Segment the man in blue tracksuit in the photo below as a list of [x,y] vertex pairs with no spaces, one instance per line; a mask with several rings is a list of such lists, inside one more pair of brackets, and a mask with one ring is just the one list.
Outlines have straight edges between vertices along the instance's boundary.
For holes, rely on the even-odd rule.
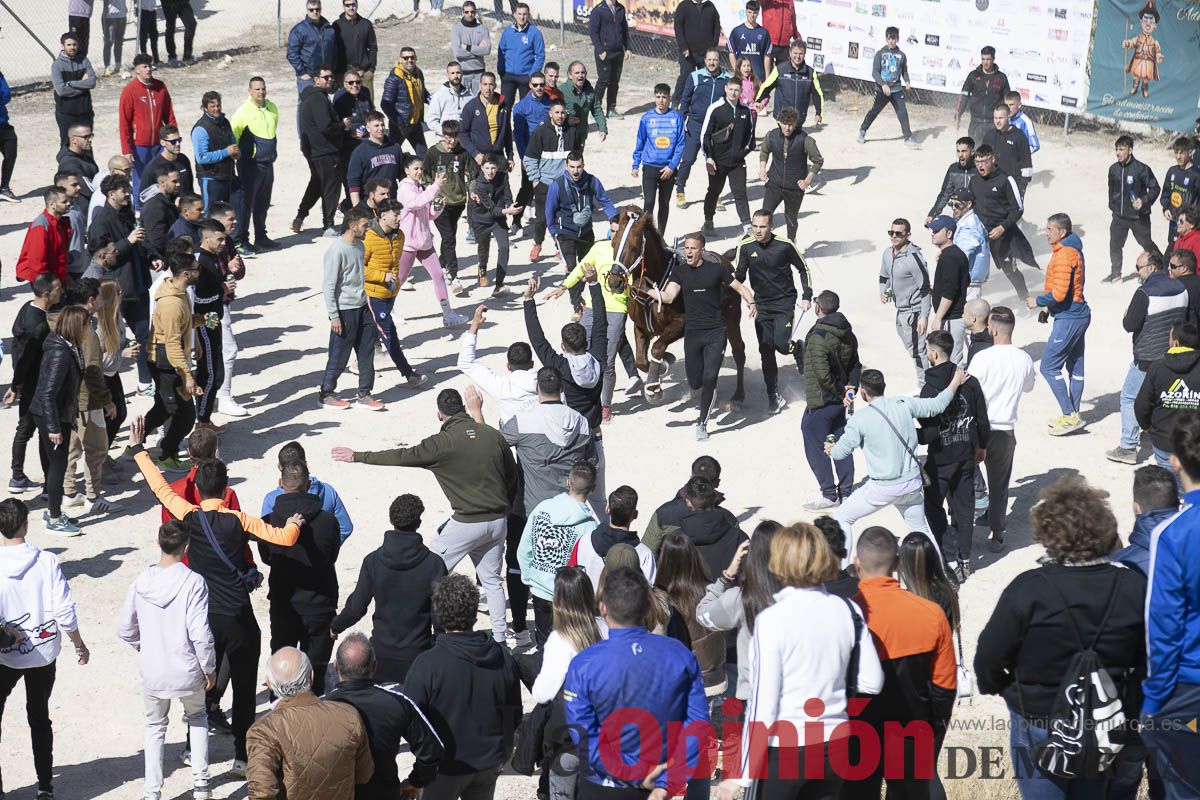
[[523,96],[529,92],[528,83],[532,74],[543,69],[545,61],[545,43],[541,31],[530,22],[530,6],[519,2],[513,14],[513,24],[504,30],[500,37],[497,49],[497,70],[502,80],[500,92],[509,111],[513,108],[518,90]]
[[[608,196],[600,180],[585,170],[583,154],[577,150],[567,156],[565,173],[549,184],[545,208],[548,232],[557,242],[565,263],[568,275],[574,270],[579,259],[586,255],[595,243],[592,221],[593,212],[598,206],[608,220],[614,219],[618,212]],[[582,282],[570,288],[571,303],[576,310],[581,310],[583,286]]]
[[309,0],[306,4],[306,17],[292,28],[288,35],[287,52],[287,60],[295,72],[298,96],[307,86],[311,86],[318,67],[323,64],[331,67],[337,63],[337,34],[333,27],[321,13],[322,6],[320,0]]
[[[353,532],[354,525],[338,492],[333,486],[320,480],[314,475],[309,475],[308,492],[321,500],[323,510],[333,515],[338,522],[340,539],[344,542]],[[307,468],[306,451],[298,442],[292,441],[282,447],[277,456],[280,471],[290,464],[302,464]],[[268,518],[274,509],[276,501],[283,492],[282,488],[276,487],[264,497],[261,514],[262,518]]]
[[214,202],[229,202],[235,179],[235,164],[240,154],[240,149],[228,118],[222,112],[222,100],[220,94],[214,91],[207,91],[202,98],[203,115],[192,128],[191,134],[196,170],[205,214]]
[[679,110],[685,121],[686,140],[676,178],[676,203],[681,209],[685,202],[685,188],[692,166],[701,150],[701,136],[705,116],[710,106],[723,101],[726,81],[732,76],[721,68],[721,50],[712,47],[704,54],[704,67],[696,70],[687,78]]
[[[514,142],[518,160],[523,162],[531,136],[547,119],[552,101],[546,90],[547,82],[544,73],[539,70],[529,76],[529,92],[514,106],[511,118]],[[533,183],[527,171],[522,168],[520,188],[514,202],[518,206],[528,207],[534,193]],[[521,215],[513,215],[511,226],[514,233],[521,227]]]
[[657,205],[657,225],[660,233],[665,233],[669,212],[669,194],[673,176],[678,168],[683,155],[684,143],[683,117],[680,113],[670,108],[671,87],[665,83],[658,83],[654,89],[655,107],[643,115],[639,123],[632,163],[632,176],[637,178],[641,170],[645,214],[653,214]]
[[1150,543],[1150,572],[1146,609],[1147,658],[1148,676],[1143,683],[1141,734],[1157,765],[1169,800],[1200,797],[1200,736],[1187,726],[1195,726],[1196,710],[1200,705],[1200,608],[1195,599],[1200,596],[1200,530],[1200,414],[1181,417],[1172,435],[1173,452],[1169,460],[1186,492],[1182,509],[1170,523],[1155,530]]
[[[688,648],[673,638],[651,634],[642,626],[651,600],[646,580],[631,568],[620,568],[606,578],[605,599],[600,602],[600,612],[609,627],[609,638],[583,650],[571,660],[564,683],[564,707],[567,726],[578,751],[581,780],[576,784],[579,800],[634,797],[654,765],[671,763],[672,767],[652,781],[655,787],[672,795],[684,795],[681,777],[692,772],[712,734],[700,667]],[[650,761],[643,775],[613,775],[611,744],[618,738],[620,761],[628,767]],[[647,714],[658,726],[658,737],[643,737],[638,728],[649,723]],[[660,742],[660,752],[645,752],[651,740]]]

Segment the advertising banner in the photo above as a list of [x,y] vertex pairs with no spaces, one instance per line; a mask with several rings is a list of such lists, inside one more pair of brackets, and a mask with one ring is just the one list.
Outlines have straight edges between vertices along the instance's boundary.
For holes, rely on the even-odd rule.
[[1191,131],[1196,118],[1200,113],[1200,16],[1200,0],[1099,0],[1087,112],[1120,120],[1147,123],[1177,131]]
[[[797,27],[808,44],[807,62],[822,73],[871,80],[871,66],[876,49],[885,45],[884,29],[893,25],[900,29],[900,46],[906,53],[913,87],[958,93],[969,71],[979,64],[979,50],[986,45],[995,46],[997,64],[1006,74],[1013,89],[1021,93],[1027,105],[1064,111],[1083,111],[1088,94],[1087,62],[1093,15],[1093,0],[796,0]],[[645,33],[673,36],[673,11],[679,0],[624,0],[632,27]],[[715,0],[725,34],[744,21],[744,0]],[[582,21],[581,6],[590,6],[587,0],[575,0],[577,20]]]

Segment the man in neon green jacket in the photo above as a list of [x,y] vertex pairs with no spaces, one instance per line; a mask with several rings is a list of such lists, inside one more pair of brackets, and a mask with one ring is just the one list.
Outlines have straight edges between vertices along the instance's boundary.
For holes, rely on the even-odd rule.
[[[242,207],[238,209],[238,217],[242,222],[237,232],[236,244],[239,251],[248,256],[256,250],[277,250],[281,246],[266,235],[266,215],[270,204],[274,179],[273,166],[277,156],[277,131],[279,116],[278,107],[267,98],[266,84],[263,78],[256,76],[249,81],[248,98],[237,110],[230,121],[233,134],[240,148],[240,155],[237,166],[244,197]],[[250,229],[253,224],[256,242],[251,246],[249,240]]]

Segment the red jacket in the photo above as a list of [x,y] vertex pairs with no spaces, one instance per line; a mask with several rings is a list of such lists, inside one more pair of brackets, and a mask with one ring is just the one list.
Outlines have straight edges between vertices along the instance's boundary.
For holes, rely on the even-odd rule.
[[144,84],[135,76],[122,91],[119,103],[119,132],[122,154],[132,155],[136,146],[152,146],[159,144],[159,130],[164,124],[177,125],[170,95],[163,81],[153,78],[149,84]]
[[1196,255],[1198,262],[1200,262],[1200,230],[1192,230],[1187,233],[1182,235],[1177,238],[1174,245],[1176,249],[1184,249],[1189,250]]
[[772,44],[777,47],[788,47],[794,39],[799,38],[793,0],[760,0],[762,12],[762,24],[769,34]]
[[[170,484],[172,490],[178,495],[194,505],[199,505],[201,499],[195,484],[196,467],[192,467],[187,475]],[[227,486],[223,502],[224,507],[236,511],[241,511],[236,492]],[[248,539],[244,545],[244,552],[247,564],[255,565]],[[174,518],[164,505],[161,511],[162,522],[166,523]],[[187,565],[186,554],[182,562]]]
[[32,282],[41,272],[52,272],[65,284],[67,277],[68,246],[72,235],[71,222],[64,216],[56,220],[45,210],[29,225],[16,267],[17,279]]

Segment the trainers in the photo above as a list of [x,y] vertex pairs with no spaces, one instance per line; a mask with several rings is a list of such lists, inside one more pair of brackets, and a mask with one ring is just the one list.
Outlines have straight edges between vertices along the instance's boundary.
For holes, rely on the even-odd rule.
[[486,273],[481,272],[478,277],[478,285],[481,287],[486,287],[490,285],[490,281]]
[[975,497],[974,505],[976,511],[986,511],[990,506],[990,499],[988,495],[983,495]]
[[686,203],[685,194],[683,191],[677,191],[675,195],[675,200],[677,208],[681,209],[685,207]]
[[904,139],[903,142],[905,146],[911,149],[921,149],[920,145],[914,138],[910,137]]
[[450,311],[443,314],[443,326],[447,328],[459,327],[465,325],[469,322],[468,318],[454,311]]
[[214,708],[207,713],[207,721],[210,734],[229,735],[233,735],[233,730],[231,725],[221,710]]
[[295,218],[291,224],[291,231],[295,234],[301,233],[303,224],[303,218]]
[[191,753],[190,748],[185,748],[180,754],[180,762],[186,766],[191,766]]
[[516,649],[529,646],[534,642],[529,630],[525,630],[518,632],[509,627],[505,632],[505,636],[511,648]]
[[802,509],[812,512],[818,512],[840,507],[840,501],[822,496],[822,497],[804,504]]
[[322,234],[324,238],[336,238],[341,235],[336,228],[329,227],[324,230],[323,234]]
[[602,405],[602,422],[604,423],[611,422],[612,416],[612,410],[611,405]]
[[607,114],[607,118],[609,119],[624,120],[624,115],[615,108],[609,110]]
[[1102,279],[1102,282],[1106,283],[1110,283],[1120,281],[1121,277],[1121,272],[1115,272],[1111,273]]
[[778,393],[772,393],[769,398],[768,405],[769,414],[779,414],[787,405],[786,399]]
[[251,257],[257,255],[257,249],[248,242],[236,242],[235,247],[236,251],[241,255],[247,257]]
[[237,417],[244,417],[249,416],[249,411],[244,407],[239,404],[229,395],[219,395],[217,401],[217,412],[226,416]]
[[54,800],[54,793],[49,790],[39,790],[36,796],[36,800]]
[[351,404],[347,401],[339,398],[333,395],[327,395],[319,399],[319,405],[323,407],[342,410],[349,408]]
[[104,68],[102,75],[103,78],[111,77],[116,70],[111,65]]
[[499,298],[507,296],[510,294],[510,290],[502,285],[495,286],[491,295],[494,298]]
[[965,560],[960,560],[955,566],[953,571],[955,578],[960,585],[964,584],[973,573],[973,571],[969,561]]
[[[109,467],[106,462],[101,483],[107,486],[120,486],[125,484],[127,479],[123,473]],[[118,462],[111,462],[115,464]]]
[[1051,428],[1048,433],[1053,436],[1061,436],[1074,432],[1083,428],[1085,424],[1082,420],[1078,412],[1073,412],[1072,414],[1066,415],[1062,418],[1061,423]]
[[542,251],[542,244],[536,242],[531,248],[529,257],[531,263],[536,262],[540,258]]
[[256,239],[254,246],[259,250],[274,251],[282,249],[283,246],[277,242],[265,236]]
[[710,437],[705,423],[697,423],[695,427],[695,437],[697,441],[707,441]]
[[227,774],[237,778],[245,778],[247,766],[245,761],[238,759],[234,759],[230,768]]
[[355,407],[361,408],[372,411],[381,411],[385,410],[385,404],[369,395],[363,395],[358,397],[354,403]]
[[406,379],[406,383],[409,388],[418,388],[428,383],[429,377],[423,373],[413,372]]
[[413,285],[411,279],[404,282],[400,287],[400,291],[404,291],[409,292],[415,291],[415,287]]
[[997,532],[993,531],[989,539],[989,551],[993,553],[998,553],[1004,550],[1005,546],[1002,532]]
[[704,221],[702,228],[702,233],[709,235],[715,235],[716,231],[715,226],[713,220],[709,219]]
[[61,502],[61,506],[65,508],[69,507],[71,508],[82,507],[85,503],[85,499],[82,493],[76,493],[69,495],[64,495]]
[[162,457],[158,460],[157,464],[161,472],[169,472],[184,473],[188,472],[190,468],[189,464],[182,460],[177,457]]
[[50,518],[48,511],[43,512],[43,520],[45,524],[45,532],[51,535],[69,537],[79,536],[82,532],[76,520],[65,515],[61,515],[56,518]]
[[178,68],[182,67],[182,62],[176,58],[172,57],[166,62],[166,66],[170,68]]
[[153,383],[149,383],[143,384],[139,382],[137,387],[136,394],[144,397],[153,398],[155,394],[155,388]]
[[644,386],[642,380],[639,378],[634,378],[632,382],[624,391],[625,395],[630,397],[639,395],[643,392]]
[[1106,458],[1111,461],[1125,464],[1134,465],[1137,463],[1137,450],[1132,448],[1125,448],[1119,446],[1106,452]]
[[32,481],[26,475],[22,475],[11,478],[8,484],[9,491],[14,494],[20,494],[32,490],[38,489],[40,485]]
[[857,136],[857,143],[861,144],[865,143],[866,137],[866,131],[859,129]]
[[[462,283],[455,277],[451,282],[449,288],[451,293],[457,296],[461,296],[466,290]],[[406,283],[410,291],[411,289],[411,284]]]
[[192,795],[193,800],[211,800],[211,791],[208,783],[198,783],[193,786]]
[[124,508],[118,503],[107,500],[101,497],[85,501],[84,510],[85,515],[103,515],[121,511]]
[[0,201],[15,203],[20,203],[18,199],[9,187],[0,187]]

